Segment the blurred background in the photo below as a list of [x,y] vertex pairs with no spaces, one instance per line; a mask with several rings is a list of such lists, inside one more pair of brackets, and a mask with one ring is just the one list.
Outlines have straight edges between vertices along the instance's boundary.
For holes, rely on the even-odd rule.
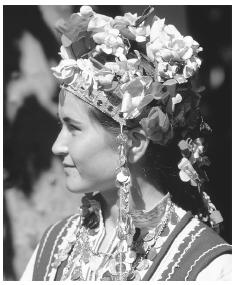
[[[54,30],[54,23],[61,18],[67,19],[72,12],[79,12],[80,6],[5,6],[3,8],[4,50],[3,107],[4,129],[4,197],[4,256],[3,267],[5,280],[18,280],[22,273],[32,253],[44,231],[50,224],[74,212],[80,204],[80,196],[68,192],[64,186],[64,175],[60,163],[51,153],[51,147],[57,135],[59,129],[56,116],[58,87],[51,73],[50,68],[58,63],[59,59],[58,52],[60,43]],[[231,244],[232,230],[231,204],[232,180],[231,174],[232,120],[231,108],[232,94],[232,6],[155,6],[155,14],[162,18],[166,17],[166,23],[173,23],[183,35],[189,34],[200,43],[204,50],[200,55],[203,61],[199,76],[202,83],[207,88],[202,94],[202,109],[205,119],[214,130],[209,145],[208,154],[212,163],[208,170],[208,175],[210,179],[209,192],[216,207],[221,211],[225,221],[225,225],[221,234]],[[96,12],[112,16],[121,15],[125,12],[137,13],[141,15],[146,6],[114,6],[92,6]]]

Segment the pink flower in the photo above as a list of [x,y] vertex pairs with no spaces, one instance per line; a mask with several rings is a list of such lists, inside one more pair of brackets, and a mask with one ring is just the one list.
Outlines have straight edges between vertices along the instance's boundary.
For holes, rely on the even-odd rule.
[[145,97],[145,92],[150,85],[152,81],[153,80],[149,77],[139,77],[135,79],[126,84],[121,88],[123,93],[123,97],[122,101],[121,112],[123,112],[126,119],[132,119],[136,117],[141,113],[142,109],[144,106],[142,103]]
[[167,144],[167,142],[173,138],[173,130],[170,124],[170,122],[167,114],[164,114],[161,109],[157,106],[152,108],[147,118],[143,118],[140,122],[140,123],[148,138],[149,138],[154,142],[158,144],[163,145]]

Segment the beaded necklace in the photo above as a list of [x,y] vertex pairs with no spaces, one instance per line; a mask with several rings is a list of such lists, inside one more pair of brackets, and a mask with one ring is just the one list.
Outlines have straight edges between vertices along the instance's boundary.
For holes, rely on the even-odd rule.
[[118,245],[116,245],[111,253],[109,253],[112,247],[116,237],[116,234],[113,238],[109,247],[108,252],[102,252],[93,249],[90,243],[90,238],[94,235],[95,239],[101,230],[100,237],[105,237],[101,233],[105,234],[104,229],[104,225],[102,221],[102,214],[97,201],[90,201],[94,206],[92,210],[96,212],[99,217],[100,222],[98,228],[92,230],[83,226],[83,212],[85,215],[85,210],[80,212],[80,217],[73,224],[73,230],[71,229],[70,233],[64,237],[64,246],[61,245],[58,255],[64,257],[56,259],[53,264],[54,269],[57,269],[60,265],[62,261],[68,259],[67,264],[63,270],[63,274],[61,280],[66,280],[69,278],[72,280],[88,280],[82,272],[83,264],[91,263],[92,258],[99,266],[93,266],[93,271],[96,272],[101,268],[107,264],[108,269],[99,280],[120,280],[121,278],[117,273],[122,271],[122,280],[139,280],[139,275],[136,271],[148,268],[150,263],[150,262],[157,253],[154,247],[158,239],[166,227],[174,210],[174,206],[169,197],[168,197],[164,215],[161,220],[152,232],[148,232],[144,237],[140,237],[133,241],[131,250],[126,253],[120,253],[118,250]]

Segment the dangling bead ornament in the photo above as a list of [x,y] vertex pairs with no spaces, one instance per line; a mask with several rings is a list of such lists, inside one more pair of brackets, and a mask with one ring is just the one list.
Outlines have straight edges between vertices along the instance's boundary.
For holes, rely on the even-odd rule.
[[126,280],[130,270],[130,265],[125,263],[125,255],[130,251],[135,231],[135,227],[133,225],[131,216],[129,213],[129,197],[131,182],[131,177],[129,169],[127,165],[127,135],[123,133],[123,125],[120,125],[120,133],[117,139],[119,143],[118,152],[119,150],[119,167],[116,178],[116,185],[119,189],[118,193],[119,195],[119,215],[118,222],[117,235],[119,239],[118,253],[116,256],[116,264],[115,269],[117,278],[115,280]]
[[207,217],[207,220],[209,220],[210,226],[214,229],[219,233],[220,229],[220,225],[223,221],[223,218],[220,212],[220,211],[217,210],[215,206],[212,202],[209,195],[207,195],[207,193],[203,191],[202,194],[202,195],[204,202],[205,203],[208,210],[209,217]]

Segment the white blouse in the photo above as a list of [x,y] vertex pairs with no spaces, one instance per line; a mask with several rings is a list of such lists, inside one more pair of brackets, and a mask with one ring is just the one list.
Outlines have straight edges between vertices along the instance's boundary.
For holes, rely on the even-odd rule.
[[[224,254],[216,258],[203,269],[197,276],[196,281],[231,281],[232,263],[232,254]],[[140,223],[141,229],[144,224],[149,218],[149,225],[155,224],[158,214],[159,210],[158,208],[162,206],[160,202],[156,207],[146,213],[141,213],[137,214],[137,220],[135,216],[133,222]],[[20,280],[23,281],[32,281],[33,277],[33,273],[36,256],[39,245],[38,245],[33,254]],[[177,249],[176,243],[179,243],[179,237],[177,237],[177,241],[175,241],[173,246],[170,250],[170,257],[168,256],[166,261],[162,261],[160,269],[158,268],[154,275],[152,277],[151,281],[159,280],[160,275],[162,271],[162,268],[167,268],[166,264],[169,260],[175,253]],[[175,206],[175,211],[180,219],[185,215],[186,211],[176,205]],[[103,238],[105,233],[104,228],[104,223],[100,223],[100,230],[101,234],[98,233],[99,239]],[[197,223],[199,222],[196,218],[193,223]],[[175,225],[171,227],[171,232],[175,226]],[[117,243],[115,239],[113,243]],[[162,199],[165,204],[165,199]],[[182,239],[182,233],[180,237]],[[151,219],[152,215],[154,218]]]

